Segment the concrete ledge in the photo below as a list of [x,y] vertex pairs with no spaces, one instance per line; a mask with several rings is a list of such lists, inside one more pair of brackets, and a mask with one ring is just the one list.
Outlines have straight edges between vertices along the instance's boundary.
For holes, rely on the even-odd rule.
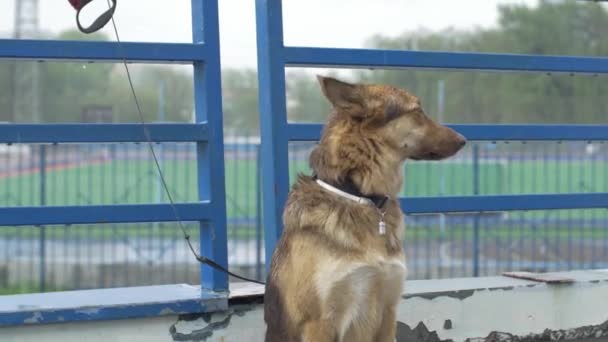
[[[407,281],[404,295],[398,309],[398,342],[422,341],[428,342],[459,341],[517,341],[608,340],[608,270],[552,273],[556,276],[572,278],[573,282],[564,284],[549,284],[544,282],[503,277],[469,278],[416,281]],[[167,314],[160,317],[94,322],[75,322],[46,325],[42,324],[14,327],[0,328],[1,340],[25,342],[42,340],[81,341],[225,341],[263,341],[265,328],[263,320],[263,287],[251,284],[232,284],[228,309],[211,313]]]
[[[574,340],[586,338],[603,338],[608,341],[608,270],[551,273],[551,275],[572,278],[573,283],[557,284],[549,284],[542,282],[501,277],[411,282],[398,311],[399,331],[399,341],[543,341]],[[427,336],[425,340],[419,337]]]
[[224,310],[228,308],[227,302],[228,294],[224,294],[202,291],[200,286],[180,285],[168,285],[72,291],[31,294],[0,296],[0,326],[25,325],[48,323],[136,318],[206,312]]

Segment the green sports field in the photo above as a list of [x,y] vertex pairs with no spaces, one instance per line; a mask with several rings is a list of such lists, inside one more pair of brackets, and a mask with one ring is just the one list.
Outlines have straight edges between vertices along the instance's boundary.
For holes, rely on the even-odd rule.
[[[447,243],[451,250],[473,251],[475,241],[479,244],[481,253],[497,256],[501,260],[510,261],[520,257],[539,254],[546,249],[551,254],[541,257],[585,261],[600,260],[605,251],[600,242],[608,240],[608,232],[605,228],[608,211],[604,210],[572,210],[510,213],[507,221],[497,217],[481,217],[478,231],[474,229],[473,219],[448,218],[446,229],[440,229],[438,216],[419,222],[409,218],[405,242],[411,260],[435,260],[439,245]],[[167,202],[161,191],[155,166],[151,161],[131,160],[115,160],[99,163],[79,164],[56,168],[50,167],[46,172],[44,188],[46,205],[121,204]],[[183,236],[175,223],[164,223],[157,225],[147,224],[112,224],[33,227],[0,227],[0,237],[23,250],[24,255],[35,258],[40,252],[31,241],[40,241],[44,235],[47,242],[47,260],[60,260],[75,246],[80,246],[82,263],[105,253],[113,253],[120,260],[123,249],[114,247],[100,248],[104,243],[110,246],[154,247],[156,252],[166,245],[180,246]],[[608,162],[597,159],[588,162],[565,160],[503,160],[481,159],[478,165],[477,182],[480,194],[559,193],[572,192],[608,192]],[[229,223],[227,234],[231,243],[242,241],[241,249],[254,248],[258,232],[263,233],[263,227],[256,227],[259,188],[256,159],[232,159],[226,161],[226,181]],[[456,160],[437,162],[409,162],[404,169],[406,180],[402,194],[410,196],[458,195],[471,195],[475,184],[474,167],[470,160]],[[30,173],[24,171],[18,174],[0,177],[0,205],[17,206],[40,205],[41,177],[40,172]],[[195,201],[197,196],[196,162],[191,160],[166,160],[161,164],[171,191],[178,202]],[[23,282],[4,289],[0,294],[38,291],[38,284]],[[290,162],[290,174],[292,181],[298,172],[310,173],[304,160]],[[198,226],[194,223],[184,225],[194,241],[198,240]],[[36,272],[38,266],[33,263],[28,272]]]
[[[44,185],[46,205],[128,204],[166,202],[154,164],[150,161],[132,160],[116,160],[100,163],[75,165],[67,167],[47,170]],[[535,161],[480,160],[477,181],[479,194],[565,193],[572,192],[608,192],[608,162],[597,160],[592,162],[559,160]],[[468,161],[449,160],[441,162],[408,162],[404,170],[406,181],[401,194],[410,196],[461,195],[473,195],[475,178],[472,163]],[[228,214],[230,218],[254,217],[256,212],[259,185],[256,160],[234,159],[226,161],[226,181]],[[0,178],[0,206],[20,206],[39,205],[41,201],[41,173],[22,173]],[[195,201],[197,192],[196,163],[191,160],[166,160],[161,164],[171,192],[177,202]],[[292,181],[298,172],[310,173],[306,161],[291,162],[290,174]]]

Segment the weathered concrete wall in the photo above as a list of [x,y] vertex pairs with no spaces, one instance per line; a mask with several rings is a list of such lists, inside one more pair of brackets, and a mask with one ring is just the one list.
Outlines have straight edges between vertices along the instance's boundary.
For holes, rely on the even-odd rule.
[[[397,342],[423,341],[428,342],[451,341],[551,341],[592,339],[608,341],[608,270],[559,273],[574,279],[574,283],[554,285],[541,282],[499,277],[408,282],[406,291],[398,308],[398,329]],[[18,342],[51,341],[73,342],[80,341],[223,341],[248,342],[263,341],[264,329],[262,299],[254,294],[262,289],[250,287],[245,295],[234,295],[229,311],[220,313],[157,317],[152,319],[26,326],[0,329],[0,341]]]

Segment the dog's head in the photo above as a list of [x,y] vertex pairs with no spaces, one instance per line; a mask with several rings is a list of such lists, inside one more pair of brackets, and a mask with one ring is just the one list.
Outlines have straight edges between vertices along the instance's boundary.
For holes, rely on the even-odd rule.
[[331,78],[318,76],[322,91],[333,107],[333,112],[326,126],[320,143],[311,156],[311,165],[318,175],[325,174],[326,179],[339,181],[343,177],[359,178],[359,183],[365,183],[364,177],[388,177],[386,168],[390,168],[397,178],[401,179],[400,164],[407,159],[422,160],[439,160],[452,156],[465,145],[466,139],[455,131],[434,121],[426,115],[418,98],[403,89],[387,85],[371,84],[351,84]]

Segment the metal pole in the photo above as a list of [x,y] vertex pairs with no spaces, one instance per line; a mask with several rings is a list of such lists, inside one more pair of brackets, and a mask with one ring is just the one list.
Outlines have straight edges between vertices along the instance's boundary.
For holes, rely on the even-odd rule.
[[[206,257],[227,268],[228,266],[226,201],[223,128],[219,41],[218,0],[192,0],[192,20],[193,40],[194,44],[203,43],[212,53],[208,53],[205,63],[198,62],[194,63],[194,82],[195,114],[196,122],[208,122],[209,136],[208,142],[197,142],[197,162],[199,201],[211,200],[212,209],[214,214],[210,222],[200,222],[200,248],[202,256]],[[229,290],[229,279],[227,274],[206,265],[201,265],[201,282],[202,288],[222,292]]]
[[262,276],[261,250],[262,246],[261,240],[262,236],[262,229],[261,231],[262,223],[261,224],[262,216],[262,189],[261,185],[262,179],[261,155],[260,150],[260,146],[258,143],[256,151],[257,155],[256,157],[257,161],[256,163],[257,167],[256,188],[256,279],[261,280]]
[[261,142],[262,173],[263,219],[266,261],[266,267],[268,271],[274,249],[281,235],[282,227],[282,211],[287,198],[289,188],[288,157],[287,114],[285,98],[285,65],[283,57],[283,36],[282,5],[281,0],[256,0],[256,20],[258,59],[258,74]]
[[[159,122],[165,122],[165,113],[164,109],[165,105],[165,83],[161,80],[159,87],[158,115]],[[159,175],[157,183],[157,202],[160,203],[162,202],[164,194],[162,181]],[[158,160],[162,170],[163,154],[163,145],[159,144],[158,150],[159,160]]]
[[[158,102],[157,115],[159,122],[165,122],[165,114],[164,110],[165,100],[165,85],[163,80],[161,80],[159,85],[158,94],[159,98]],[[157,203],[162,203],[164,194],[164,190],[161,177],[162,176],[158,175],[156,184],[157,190]],[[157,149],[158,153],[158,162],[162,171],[163,169],[163,143],[159,144]],[[160,224],[157,222],[153,224],[153,236],[158,237],[160,242],[160,237],[159,230]]]
[[[437,109],[438,121],[442,124],[444,120],[444,116],[445,88],[445,84],[444,80],[438,80],[437,89]],[[438,165],[439,169],[439,195],[443,197],[446,193],[445,170],[445,164],[441,163]],[[440,230],[439,241],[440,248],[443,248],[444,244],[444,239],[446,232],[446,217],[445,213],[439,213],[439,226]],[[439,256],[439,264],[437,268],[439,276],[441,275],[443,266],[442,254],[440,251]]]
[[[444,118],[444,112],[445,90],[445,85],[444,80],[438,80],[437,98],[438,114],[438,121],[443,124]],[[439,163],[440,179],[439,178],[440,185],[440,196],[445,195],[445,189],[446,185],[445,176],[445,163]],[[440,232],[442,235],[445,233],[446,225],[446,219],[445,214],[441,213],[439,219],[440,217]]]
[[[46,272],[46,237],[45,226],[40,226],[39,245],[40,243],[39,256],[40,260],[39,267],[39,282],[40,292],[45,292]],[[41,206],[46,206],[46,145],[40,145],[39,154],[39,167],[40,181],[39,185],[40,187],[39,191],[40,195],[39,201]]]
[[[473,255],[473,276],[478,278],[479,274],[479,252],[480,248],[479,243],[479,236],[480,214],[475,212],[474,217]],[[479,145],[475,144],[473,147],[473,195],[479,195]]]

